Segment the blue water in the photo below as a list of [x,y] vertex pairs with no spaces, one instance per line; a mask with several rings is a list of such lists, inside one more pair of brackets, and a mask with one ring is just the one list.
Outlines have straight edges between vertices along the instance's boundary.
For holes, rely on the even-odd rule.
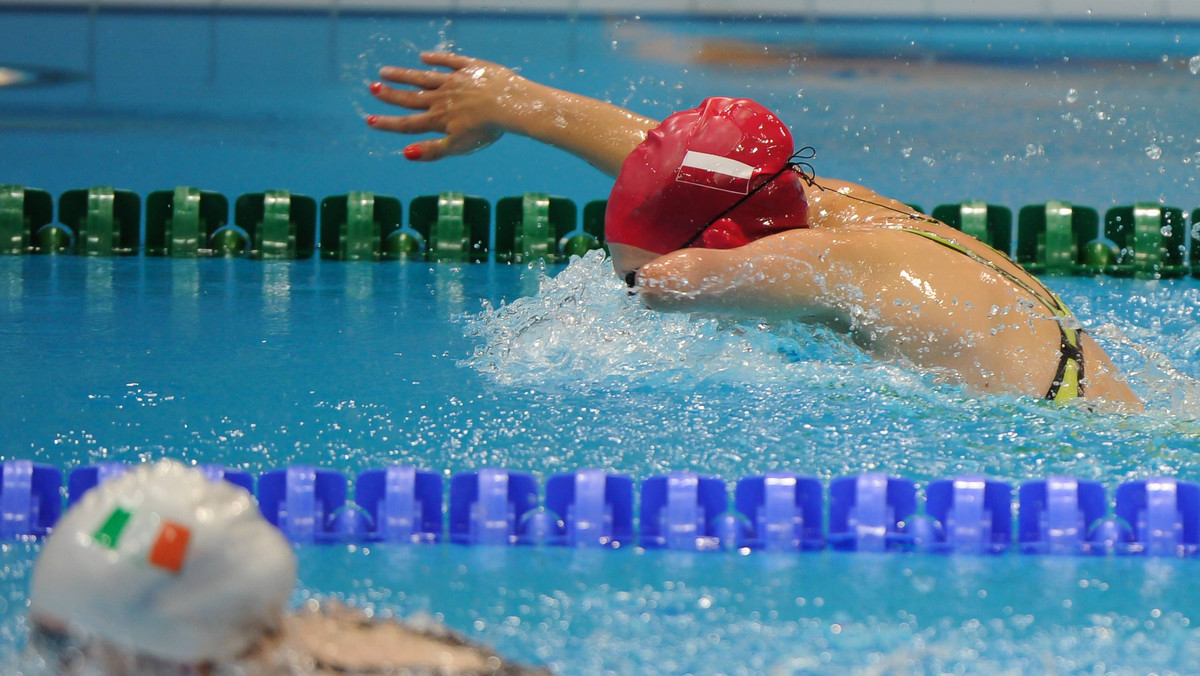
[[[596,256],[547,270],[516,266],[15,257],[0,261],[0,455],[70,467],[105,460],[137,461],[167,455],[258,470],[308,462],[350,473],[393,461],[447,472],[502,465],[538,475],[602,465],[640,478],[677,469],[711,473],[728,479],[781,468],[829,478],[882,469],[921,482],[975,471],[1013,482],[1063,473],[1098,480],[1111,492],[1123,481],[1165,474],[1199,482],[1200,285],[1196,280],[1050,279],[1151,403],[1146,414],[1114,416],[1011,397],[980,398],[900,364],[877,364],[837,336],[809,327],[655,315],[633,301]],[[96,73],[92,81],[0,91],[0,180],[59,191],[104,182],[146,193],[184,182],[234,195],[279,186],[320,197],[363,188],[407,198],[453,187],[493,199],[537,188],[583,201],[605,196],[609,181],[581,163],[513,138],[475,156],[435,165],[410,165],[396,154],[406,141],[367,132],[360,114],[379,112],[362,86],[381,62],[412,62],[414,49],[445,45],[521,66],[531,76],[660,115],[710,94],[749,92],[780,108],[806,142],[819,141],[821,174],[854,179],[927,206],[970,197],[1013,206],[1063,198],[1100,208],[1144,198],[1195,209],[1200,127],[1190,56],[1200,52],[1187,28],[1035,27],[674,23],[636,21],[442,18],[100,15],[90,58],[86,16],[2,14],[0,61]],[[626,549],[617,552],[337,546],[302,548],[298,597],[336,597],[384,611],[431,614],[524,660],[546,663],[562,673],[1194,673],[1200,666],[1194,560],[815,554],[796,556],[695,555]],[[20,645],[32,544],[0,545],[0,667]],[[1124,61],[1098,63],[1077,45],[1128,34]],[[1028,57],[988,59],[988,43],[1021,45]],[[868,38],[870,59],[846,58],[845,45]],[[920,49],[897,60],[886,55],[913,41]]]

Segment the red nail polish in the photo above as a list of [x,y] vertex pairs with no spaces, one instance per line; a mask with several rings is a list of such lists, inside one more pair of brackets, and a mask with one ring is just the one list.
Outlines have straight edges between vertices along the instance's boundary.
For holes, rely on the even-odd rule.
[[423,150],[419,145],[413,144],[405,148],[403,152],[406,159],[411,160],[419,160],[423,155]]
[[378,122],[379,116],[375,115],[371,115],[366,118],[366,123],[371,126],[373,126]]
[[369,87],[372,94],[378,94],[383,88],[382,82],[372,82]]

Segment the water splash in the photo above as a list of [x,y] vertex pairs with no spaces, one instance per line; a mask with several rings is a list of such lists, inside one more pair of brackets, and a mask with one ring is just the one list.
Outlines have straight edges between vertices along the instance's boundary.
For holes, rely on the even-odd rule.
[[830,364],[868,364],[870,358],[842,337],[825,328],[793,322],[763,323],[664,313],[648,309],[616,278],[605,255],[598,251],[576,260],[556,276],[540,275],[538,294],[495,307],[487,303],[482,313],[465,318],[467,334],[483,340],[465,364],[506,385],[532,385],[540,389],[584,391],[725,382],[730,383],[809,382],[841,378]]
[[[1172,359],[1154,346],[1155,341],[1161,337],[1139,327],[1122,327],[1109,323],[1092,330],[1093,334],[1118,344],[1118,349],[1127,349],[1138,355],[1143,361],[1142,366],[1128,369],[1127,376],[1137,391],[1141,392],[1151,408],[1177,417],[1181,422],[1200,421],[1200,380],[1184,373],[1173,363]],[[1192,333],[1181,338],[1175,349],[1184,353],[1194,353],[1200,350],[1200,334]]]
[[[525,433],[544,428],[548,438],[559,438],[568,429],[575,440],[552,454],[521,448],[505,451],[514,459],[566,467],[600,463],[639,476],[677,470],[708,472],[729,477],[788,468],[827,478],[863,471],[886,471],[923,480],[974,472],[1018,481],[1059,473],[1112,482],[1153,475],[1200,476],[1200,459],[1184,451],[1196,434],[1197,381],[1169,365],[1176,352],[1164,357],[1138,356],[1143,345],[1181,344],[1138,327],[1143,318],[1125,306],[1107,306],[1119,293],[1091,284],[1067,288],[1067,302],[1109,328],[1093,332],[1115,356],[1119,367],[1134,374],[1135,389],[1152,399],[1147,414],[1123,415],[1091,411],[1088,406],[1056,406],[1032,397],[978,394],[940,381],[936,372],[876,360],[830,329],[793,322],[762,323],[660,313],[647,309],[617,280],[602,253],[592,253],[553,276],[540,275],[538,293],[461,318],[468,336],[478,341],[473,354],[459,364],[483,375],[499,400],[517,402],[538,412],[495,422]],[[1148,307],[1162,307],[1163,300],[1151,296]],[[585,422],[577,413],[595,411]]]

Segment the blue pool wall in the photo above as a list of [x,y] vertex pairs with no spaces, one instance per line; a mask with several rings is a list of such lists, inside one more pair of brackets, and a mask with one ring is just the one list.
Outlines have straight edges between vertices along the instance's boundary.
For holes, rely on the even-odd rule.
[[621,13],[715,16],[766,14],[816,19],[825,17],[900,18],[1077,20],[1200,21],[1200,4],[1190,0],[1148,0],[1142,3],[1123,0],[1010,0],[1001,4],[985,0],[745,0],[735,3],[724,0],[296,0],[48,0],[41,2],[26,0],[0,0],[0,6],[52,7],[85,7],[99,10],[139,8],[154,10],[182,8],[205,10],[269,10],[407,12],[419,11],[448,12],[529,12],[610,14]]
[[[835,66],[768,66],[753,95],[794,124],[820,134],[821,173],[869,185],[885,194],[927,206],[975,199],[1017,208],[1058,199],[1102,209],[1147,199],[1191,210],[1196,206],[1186,100],[1193,57],[1200,65],[1199,19],[1164,4],[1162,12],[1130,15],[1094,10],[1012,13],[1012,20],[975,13],[918,14],[876,4],[875,11],[782,15],[675,13],[647,4],[645,13],[577,11],[513,4],[504,12],[456,2],[439,12],[404,3],[49,2],[0,1],[0,64],[41,74],[33,86],[3,88],[12,155],[23,158],[0,181],[59,193],[101,184],[142,193],[188,184],[233,196],[274,188],[316,196],[364,190],[405,199],[450,189],[495,200],[525,192],[543,192],[585,203],[608,195],[612,180],[576,158],[511,135],[485,153],[445,160],[435,168],[409,165],[399,154],[405,140],[368,131],[364,118],[387,111],[366,90],[381,64],[414,63],[417,50],[447,48],[516,66],[527,77],[616,103],[656,119],[695,105],[704,95],[732,92],[746,84],[732,69],[708,68],[645,51],[723,35],[745,48],[815,44],[822,54],[864,56],[863,77],[875,77],[876,90],[849,95]],[[972,113],[1005,129],[961,139],[925,134],[902,102],[906,77],[924,80],[979,67],[999,67],[1036,77],[1009,114],[983,109]],[[989,90],[938,80],[936,112],[951,114],[964,96],[985,106]],[[1165,83],[1153,101],[1141,101],[1124,86],[1136,74],[1147,73]],[[1108,180],[1075,160],[1076,138],[1099,151]],[[897,59],[941,66],[925,71],[871,73]],[[1027,171],[1019,182],[987,168],[1012,161]],[[1113,191],[1114,181],[1144,176],[1146,189]],[[1139,151],[1166,143],[1177,140],[1161,162]],[[1162,161],[1188,164],[1161,177]],[[1037,149],[1048,141],[1058,141],[1048,160]],[[1146,114],[1150,104],[1167,111],[1162,119]],[[1106,120],[1090,119],[1088,107],[1096,104]],[[902,138],[913,152],[900,156]]]

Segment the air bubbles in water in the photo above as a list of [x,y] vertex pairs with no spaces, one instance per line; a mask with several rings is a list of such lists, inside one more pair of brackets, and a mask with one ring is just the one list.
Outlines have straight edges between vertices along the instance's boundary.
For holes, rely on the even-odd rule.
[[1190,72],[1194,75],[1200,75],[1200,55],[1192,56],[1189,62],[1189,68]]

